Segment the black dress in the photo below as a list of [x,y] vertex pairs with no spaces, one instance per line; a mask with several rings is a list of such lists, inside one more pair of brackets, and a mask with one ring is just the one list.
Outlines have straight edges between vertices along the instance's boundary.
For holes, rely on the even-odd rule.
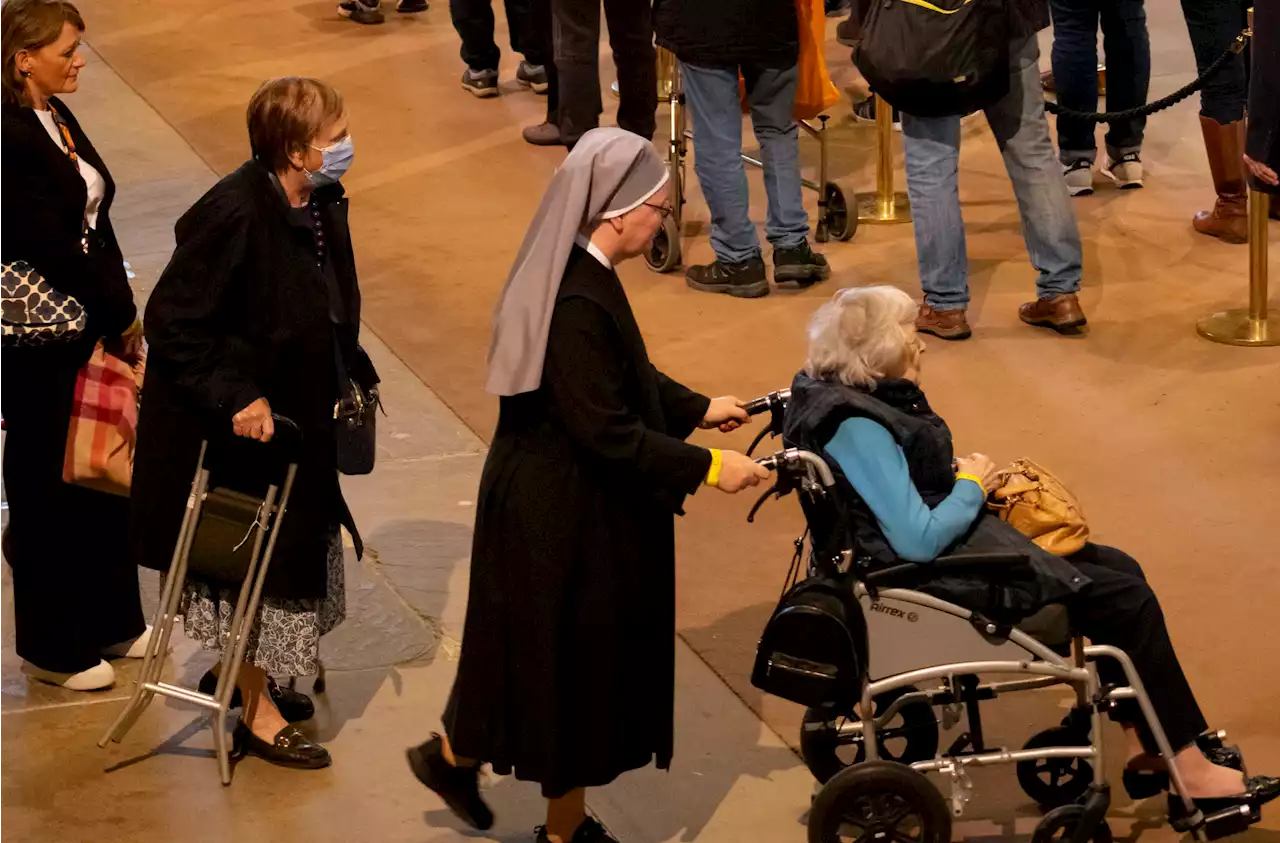
[[101,174],[106,187],[86,254],[80,245],[87,195],[87,185],[62,147],[54,142],[31,108],[3,105],[3,171],[0,190],[3,262],[27,261],[55,288],[78,298],[88,314],[87,333],[79,340],[32,348],[6,348],[2,355],[3,410],[5,419],[4,480],[11,521],[4,552],[13,572],[17,654],[34,665],[51,671],[75,673],[98,665],[103,648],[138,636],[145,628],[138,590],[137,570],[127,554],[127,499],[63,483],[61,477],[77,373],[88,360],[98,337],[117,336],[131,325],[137,314],[109,214],[116,188],[108,170],[69,109],[56,99],[51,102],[68,125],[78,156]]
[[502,399],[499,422],[481,480],[472,560],[470,592],[459,671],[444,718],[456,755],[490,762],[498,772],[541,783],[551,799],[580,787],[598,786],[654,760],[665,769],[671,760],[674,668],[674,514],[680,514],[685,497],[696,490],[711,465],[709,451],[683,442],[704,416],[710,400],[667,378],[652,365],[618,277],[584,250],[573,249],[554,310],[541,385],[538,391]]

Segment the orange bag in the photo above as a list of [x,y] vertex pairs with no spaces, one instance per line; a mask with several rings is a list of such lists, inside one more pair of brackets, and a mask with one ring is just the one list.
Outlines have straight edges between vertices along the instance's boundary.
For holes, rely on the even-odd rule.
[[124,339],[125,348],[107,351],[102,341],[97,342],[91,358],[78,374],[63,470],[63,481],[116,495],[129,496],[136,441],[139,393],[145,370],[145,353],[140,334],[131,332]]
[[[831,80],[825,59],[824,50],[826,31],[825,9],[823,0],[796,0],[796,6],[799,36],[798,80],[793,115],[798,120],[813,119],[840,100],[840,93]],[[740,73],[739,80],[743,112],[750,112],[744,80]]]

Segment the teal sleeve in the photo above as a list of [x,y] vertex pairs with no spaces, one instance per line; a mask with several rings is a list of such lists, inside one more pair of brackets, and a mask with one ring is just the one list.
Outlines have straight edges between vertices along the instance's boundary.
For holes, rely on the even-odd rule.
[[887,429],[875,421],[863,418],[852,418],[843,422],[826,446],[826,453],[835,460],[857,493],[868,505],[894,552],[905,561],[930,562],[968,530],[978,515],[985,499],[985,492],[979,484],[968,480],[959,481],[950,495],[931,510],[925,503],[911,479],[905,454]]

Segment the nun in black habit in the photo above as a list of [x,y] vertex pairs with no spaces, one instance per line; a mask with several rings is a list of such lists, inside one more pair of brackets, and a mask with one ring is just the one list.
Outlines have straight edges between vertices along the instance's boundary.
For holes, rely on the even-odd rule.
[[706,449],[683,441],[698,427],[732,430],[749,419],[734,397],[708,399],[670,379],[653,367],[614,265],[643,252],[671,209],[665,165],[646,139],[612,127],[586,133],[554,176],[514,264],[495,314],[486,389],[501,397],[500,416],[481,480],[473,548],[469,599],[458,675],[443,719],[446,732],[407,753],[415,774],[469,824],[485,830],[494,819],[476,790],[479,763],[539,784],[549,801],[547,825],[537,831],[539,843],[587,843],[613,840],[584,810],[584,790],[655,761],[664,770],[671,761],[674,678],[674,515],[681,514],[683,500],[705,484],[733,493],[768,476],[764,469],[740,453]]

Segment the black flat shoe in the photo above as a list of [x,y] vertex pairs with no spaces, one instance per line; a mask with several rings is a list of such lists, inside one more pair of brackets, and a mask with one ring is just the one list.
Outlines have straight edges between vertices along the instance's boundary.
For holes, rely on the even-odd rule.
[[292,725],[286,726],[276,734],[271,744],[256,736],[244,723],[238,723],[233,734],[233,748],[232,757],[239,759],[247,755],[255,755],[275,765],[303,769],[318,769],[331,765],[331,757],[326,748],[314,742]]
[[[1167,770],[1137,769],[1126,768],[1122,775],[1122,783],[1129,797],[1134,800],[1148,799],[1170,789],[1170,782]],[[1221,732],[1206,732],[1195,740],[1203,755],[1214,765],[1245,771],[1243,757],[1239,747],[1232,745],[1224,745]]]
[[[593,817],[587,816],[572,837],[571,843],[620,843]],[[536,830],[536,843],[550,843],[545,826],[539,826]]]
[[[290,723],[302,722],[314,716],[314,704],[310,697],[298,691],[279,686],[269,675],[267,679],[269,695],[283,718]],[[202,676],[198,688],[200,692],[212,695],[216,691],[217,676],[210,670]],[[230,709],[242,708],[243,704],[241,692],[238,687],[233,693],[230,703]]]
[[441,797],[452,812],[471,827],[483,831],[493,827],[494,816],[479,794],[479,767],[462,767],[449,764],[443,756],[443,739],[438,735],[433,735],[432,739],[422,745],[406,750],[407,760],[416,778],[425,786]]
[[[1241,832],[1261,820],[1261,807],[1280,796],[1280,778],[1265,776],[1255,776],[1246,780],[1244,792],[1236,796],[1215,798],[1192,798],[1193,806],[1204,815],[1206,836],[1211,840]],[[1182,799],[1171,793],[1168,798],[1168,813],[1170,825],[1179,832],[1192,830]]]

